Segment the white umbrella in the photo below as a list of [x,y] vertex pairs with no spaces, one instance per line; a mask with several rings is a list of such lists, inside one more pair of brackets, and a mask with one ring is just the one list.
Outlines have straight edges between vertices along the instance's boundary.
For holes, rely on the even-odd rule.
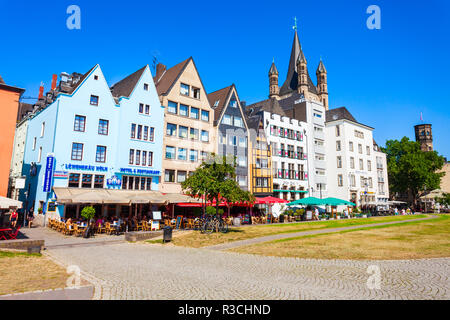
[[0,196],[0,209],[18,208],[22,208],[22,202],[8,198]]

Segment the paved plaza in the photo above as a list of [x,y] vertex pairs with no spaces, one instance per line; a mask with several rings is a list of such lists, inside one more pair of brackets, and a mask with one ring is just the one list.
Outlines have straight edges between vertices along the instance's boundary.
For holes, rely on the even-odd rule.
[[[273,299],[450,299],[450,285],[449,278],[450,258],[398,261],[372,261],[318,260],[290,258],[266,257],[233,253],[214,250],[177,247],[170,245],[135,243],[111,243],[111,244],[49,248],[46,252],[52,259],[66,265],[76,265],[80,267],[84,276],[96,286],[93,299]],[[369,278],[368,267],[373,265],[380,268],[380,289],[370,289],[367,283]]]

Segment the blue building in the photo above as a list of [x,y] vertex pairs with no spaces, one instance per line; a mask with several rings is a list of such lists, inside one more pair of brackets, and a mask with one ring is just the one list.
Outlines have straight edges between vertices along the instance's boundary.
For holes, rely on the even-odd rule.
[[96,212],[105,215],[125,214],[135,209],[116,196],[117,202],[112,197],[105,206],[105,190],[119,189],[129,191],[125,194],[129,197],[138,192],[154,192],[159,189],[162,161],[162,136],[164,120],[164,110],[160,103],[149,67],[147,65],[109,88],[99,64],[83,75],[62,73],[58,88],[53,89],[55,98],[53,102],[35,113],[29,122],[22,173],[27,177],[27,187],[21,195],[21,200],[25,201],[27,208],[33,207],[36,214],[41,207],[44,212],[57,213],[61,216],[78,216],[82,205],[96,204]]

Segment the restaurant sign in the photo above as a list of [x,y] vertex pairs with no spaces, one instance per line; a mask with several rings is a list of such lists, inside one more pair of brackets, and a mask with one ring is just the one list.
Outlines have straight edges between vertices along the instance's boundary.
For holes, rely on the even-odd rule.
[[65,164],[65,169],[68,170],[90,171],[102,172],[106,172],[108,171],[108,167],[101,166],[85,165],[69,164]]
[[121,168],[120,169],[120,173],[128,174],[141,175],[160,175],[160,171],[153,170],[139,169]]

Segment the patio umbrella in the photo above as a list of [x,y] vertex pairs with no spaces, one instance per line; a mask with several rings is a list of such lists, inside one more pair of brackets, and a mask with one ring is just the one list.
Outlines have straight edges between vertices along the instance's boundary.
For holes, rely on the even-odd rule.
[[313,197],[309,197],[307,198],[303,198],[287,204],[288,206],[301,205],[324,205],[323,200]]
[[348,201],[341,199],[329,197],[330,198],[323,199],[322,201],[324,205],[335,206],[341,205],[356,206],[355,204],[349,201]]
[[265,201],[263,203],[271,204],[280,203],[289,203],[289,201],[282,199],[269,196],[268,197],[262,198],[261,201]]
[[8,198],[0,196],[0,209],[8,209],[13,207],[22,208],[22,202]]

